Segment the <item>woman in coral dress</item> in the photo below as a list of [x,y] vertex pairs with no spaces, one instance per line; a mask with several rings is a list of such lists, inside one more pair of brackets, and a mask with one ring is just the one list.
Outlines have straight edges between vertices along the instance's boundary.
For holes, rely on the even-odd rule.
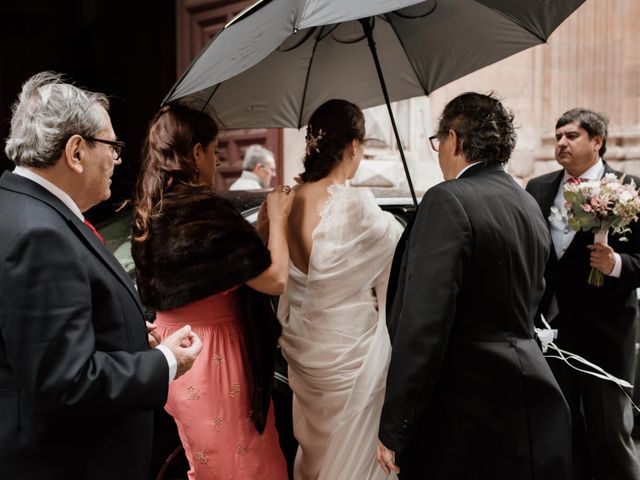
[[163,107],[152,121],[144,147],[133,222],[134,241],[132,247],[140,295],[145,305],[157,311],[156,330],[161,339],[187,324],[202,338],[203,348],[190,371],[170,384],[166,409],[174,418],[190,465],[189,478],[199,480],[224,479],[250,480],[254,479],[283,480],[287,478],[286,467],[275,428],[271,395],[275,350],[279,329],[266,294],[280,294],[286,289],[289,262],[285,226],[293,195],[285,187],[280,187],[267,196],[267,210],[271,226],[267,250],[252,226],[226,201],[212,191],[217,163],[217,125],[207,114],[179,106]]

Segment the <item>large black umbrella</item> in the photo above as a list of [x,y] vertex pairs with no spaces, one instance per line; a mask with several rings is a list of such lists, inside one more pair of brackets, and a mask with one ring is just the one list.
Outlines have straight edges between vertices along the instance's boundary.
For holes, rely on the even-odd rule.
[[216,115],[227,128],[302,127],[316,108],[329,98],[344,98],[364,108],[386,103],[414,202],[415,195],[389,102],[428,94],[437,88],[462,76],[529,47],[545,42],[551,32],[585,0],[365,0],[262,0],[247,9],[231,21],[199,54],[165,98],[164,103],[182,101],[201,108],[212,107]]

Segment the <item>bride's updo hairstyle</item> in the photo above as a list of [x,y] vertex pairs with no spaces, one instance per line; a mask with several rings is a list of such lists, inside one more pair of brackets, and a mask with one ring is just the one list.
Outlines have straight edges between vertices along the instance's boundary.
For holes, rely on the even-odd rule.
[[364,141],[365,129],[364,115],[358,106],[345,100],[333,99],[326,102],[316,109],[309,121],[306,132],[306,153],[304,159],[304,171],[300,176],[303,182],[314,182],[326,177],[333,168],[341,161],[344,150],[355,139],[360,142]]

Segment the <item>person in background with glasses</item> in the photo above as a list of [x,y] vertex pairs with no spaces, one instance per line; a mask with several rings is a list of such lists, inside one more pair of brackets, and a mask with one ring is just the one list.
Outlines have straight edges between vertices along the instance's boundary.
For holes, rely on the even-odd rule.
[[105,95],[87,91],[64,82],[60,74],[45,72],[35,75],[26,82],[13,109],[10,134],[4,150],[17,168],[0,176],[0,374],[0,478],[54,480],[74,478],[93,479],[146,479],[150,459],[154,408],[161,408],[166,401],[169,383],[190,369],[203,343],[187,326],[160,344],[148,333],[138,295],[128,276],[108,250],[82,213],[110,197],[111,178],[124,144],[117,140],[107,111],[109,104]]
[[244,154],[243,165],[243,171],[241,175],[229,188],[229,190],[250,190],[261,189],[270,187],[272,177],[276,175],[276,165],[273,153],[261,145],[255,144],[248,146]]
[[551,244],[543,217],[534,200],[504,170],[516,143],[512,114],[493,96],[466,92],[448,103],[441,117],[437,135],[430,139],[438,158],[445,181],[431,188],[424,196],[411,229],[398,244],[388,290],[389,324],[392,348],[379,432],[378,461],[385,472],[400,470],[400,479],[567,480],[571,478],[570,442],[571,429],[569,408],[534,336],[534,318],[544,290],[543,275]]

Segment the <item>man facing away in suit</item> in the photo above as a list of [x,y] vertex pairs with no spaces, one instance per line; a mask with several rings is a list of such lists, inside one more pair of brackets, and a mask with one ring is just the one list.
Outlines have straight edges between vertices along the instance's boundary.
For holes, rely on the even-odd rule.
[[[632,382],[634,366],[637,298],[635,289],[640,286],[640,229],[637,222],[633,223],[625,241],[618,235],[609,235],[609,245],[594,242],[594,234],[581,231],[576,233],[568,226],[563,197],[564,184],[572,178],[583,180],[600,180],[606,173],[623,174],[614,170],[601,159],[606,151],[607,121],[602,115],[586,109],[577,108],[564,113],[556,123],[556,138],[555,157],[563,169],[532,179],[526,187],[537,201],[551,233],[552,249],[545,275],[547,283],[540,309],[558,332],[557,345],[596,364],[614,376]],[[551,358],[549,362],[571,408],[573,431],[574,475],[576,479],[640,480],[640,470],[635,447],[630,435],[633,424],[631,401],[617,384],[575,371],[561,361]],[[587,284],[589,269],[593,266],[605,274],[604,285],[599,287]],[[638,178],[626,176],[625,183],[633,179],[640,185]],[[559,214],[552,214],[551,206],[558,208]]]
[[389,289],[390,307],[389,317],[392,351],[379,434],[378,460],[385,471],[400,469],[400,478],[439,480],[567,480],[571,477],[570,452],[570,415],[568,407],[534,337],[534,319],[544,288],[543,274],[551,246],[545,222],[533,199],[503,169],[516,143],[513,116],[494,96],[467,92],[449,102],[442,113],[437,134],[430,138],[446,180],[425,193],[410,231],[404,235],[396,253]]
[[148,474],[152,435],[153,409],[165,406],[169,382],[189,370],[201,347],[201,341],[187,326],[152,350],[140,300],[130,279],[81,214],[109,197],[113,168],[120,163],[121,143],[116,138],[107,110],[107,97],[64,83],[59,73],[45,72],[32,76],[24,85],[14,109],[5,151],[17,168],[0,176],[0,362],[0,478],[49,480],[76,479],[144,479]]

